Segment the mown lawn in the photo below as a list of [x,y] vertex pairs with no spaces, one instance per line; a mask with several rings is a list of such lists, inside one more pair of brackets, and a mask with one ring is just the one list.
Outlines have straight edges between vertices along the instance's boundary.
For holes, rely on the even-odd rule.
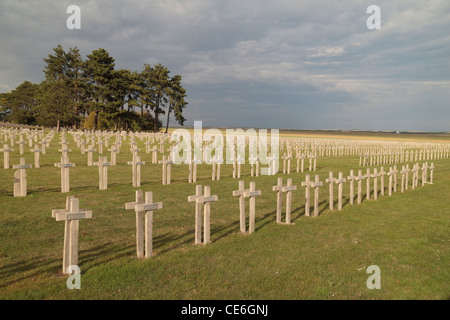
[[[232,178],[232,165],[222,166],[222,180],[211,181],[211,166],[199,165],[198,184],[211,186],[212,194],[218,194],[219,201],[211,205],[211,244],[194,246],[194,204],[187,201],[187,196],[195,194],[195,184],[187,184],[187,165],[173,165],[171,185],[161,186],[161,165],[151,164],[151,154],[140,151],[141,159],[147,162],[142,168],[142,191],[153,191],[154,201],[163,201],[164,208],[154,212],[154,256],[148,260],[137,260],[135,242],[135,212],[125,210],[125,203],[134,201],[136,188],[131,186],[131,167],[125,163],[131,159],[127,141],[117,158],[118,164],[109,168],[108,190],[98,190],[98,167],[87,167],[87,154],[82,155],[70,137],[70,160],[77,165],[70,170],[70,193],[60,194],[60,169],[53,166],[59,159],[59,138],[56,134],[46,155],[41,155],[41,168],[28,169],[28,197],[13,198],[13,169],[0,170],[0,299],[448,299],[450,295],[449,227],[450,199],[450,159],[435,160],[434,184],[390,196],[379,196],[379,200],[365,200],[365,183],[363,187],[363,204],[349,205],[348,183],[344,188],[344,207],[342,211],[328,209],[328,186],[322,187],[320,193],[320,217],[304,217],[304,189],[300,185],[308,172],[251,177],[248,164],[242,168],[246,188],[251,180],[263,194],[256,201],[256,233],[249,235],[240,233],[238,199],[232,196],[232,191],[238,189],[238,180]],[[81,290],[69,290],[66,286],[67,275],[61,273],[64,222],[56,222],[51,216],[52,209],[64,208],[67,194],[80,198],[80,207],[93,210],[93,219],[80,221],[79,265],[81,272]],[[293,194],[293,225],[275,223],[276,195],[271,189],[279,177],[291,177],[298,188]],[[326,158],[318,159],[318,174],[324,183],[329,171],[349,173],[350,169],[360,169],[357,157]],[[368,290],[366,268],[375,264],[381,269],[381,290]],[[17,164],[19,157],[17,145],[10,163]],[[26,163],[34,164],[33,154],[26,152]],[[111,158],[105,147],[105,155]],[[0,156],[0,168],[4,167]]]

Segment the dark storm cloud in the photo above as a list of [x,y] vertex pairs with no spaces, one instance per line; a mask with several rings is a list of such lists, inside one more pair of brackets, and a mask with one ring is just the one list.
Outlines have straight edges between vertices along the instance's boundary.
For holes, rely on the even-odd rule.
[[[162,63],[175,74],[181,74],[188,94],[187,125],[196,120],[204,120],[206,126],[270,127],[291,128],[349,128],[416,130],[449,130],[450,116],[450,72],[450,35],[450,3],[444,0],[426,1],[296,1],[233,1],[170,0],[160,1],[43,1],[1,1],[0,6],[0,92],[10,91],[25,80],[40,82],[43,78],[44,58],[60,43],[66,48],[78,46],[83,56],[100,47],[105,48],[116,60],[116,67],[140,71],[144,63]],[[66,9],[71,3],[81,7],[81,30],[67,30],[66,25]],[[368,30],[366,8],[374,3],[381,8],[381,30]]]

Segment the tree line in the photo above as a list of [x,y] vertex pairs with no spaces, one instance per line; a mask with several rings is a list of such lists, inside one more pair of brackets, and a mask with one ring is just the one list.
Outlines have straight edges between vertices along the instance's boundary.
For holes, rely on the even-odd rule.
[[46,64],[44,70],[45,79],[40,83],[32,83],[26,80],[11,92],[0,94],[0,120],[21,124],[57,127],[66,126],[75,128],[90,129],[131,130],[135,131],[146,130],[152,130],[159,131],[163,124],[163,116],[165,115],[167,133],[170,118],[172,115],[179,124],[184,125],[183,110],[186,106],[186,90],[181,86],[181,75],[169,76],[170,72],[167,68],[160,64],[153,66],[145,63],[141,72],[133,71],[126,69],[115,70],[115,59],[104,49],[100,48],[87,55],[87,59],[83,60],[77,47],[71,48],[66,52],[60,44],[44,60]]

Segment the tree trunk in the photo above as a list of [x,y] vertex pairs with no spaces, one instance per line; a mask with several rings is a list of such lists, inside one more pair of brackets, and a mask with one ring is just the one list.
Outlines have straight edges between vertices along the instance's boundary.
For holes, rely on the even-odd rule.
[[97,125],[99,113],[98,111],[93,111],[95,112],[94,115],[95,115],[94,120],[94,125],[93,130],[97,130]]
[[167,116],[167,120],[165,133],[166,133],[168,132],[169,120],[171,109],[171,108],[170,104],[168,109]]
[[61,120],[57,119],[57,128],[56,129],[58,133],[60,130],[60,121]]

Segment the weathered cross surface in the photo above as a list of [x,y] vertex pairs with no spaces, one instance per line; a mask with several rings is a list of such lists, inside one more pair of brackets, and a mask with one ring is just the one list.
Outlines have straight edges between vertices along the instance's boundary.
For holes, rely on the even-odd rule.
[[421,170],[422,170],[422,186],[424,186],[427,181],[427,173],[429,166],[428,167],[428,162],[424,162],[426,163],[423,163]]
[[358,177],[354,175],[354,170],[350,170],[350,174],[351,175],[347,176],[347,180],[351,181],[350,182],[350,204],[354,204],[354,182],[357,178]]
[[167,156],[163,156],[161,161],[158,162],[161,164],[162,164],[162,184],[165,185],[169,185],[171,182],[171,164],[174,162],[169,159],[167,159]]
[[140,187],[141,185],[141,165],[145,165],[145,161],[141,161],[141,160],[140,156],[135,156],[132,161],[128,161],[128,165],[131,165],[132,167],[132,186],[135,187]]
[[319,175],[315,175],[315,180],[311,187],[315,188],[315,192],[314,207],[314,212],[313,216],[316,217],[319,215],[319,187],[323,186],[323,183],[319,181]]
[[32,165],[26,164],[25,163],[25,158],[20,158],[20,164],[18,165],[13,165],[14,170],[15,169],[19,169],[14,173],[14,197],[23,197],[27,195],[27,181],[26,177],[27,177],[25,170],[32,167]]
[[310,212],[311,202],[310,203],[311,195],[311,188],[314,183],[314,182],[310,180],[310,176],[311,175],[307,174],[305,176],[305,181],[303,182],[301,182],[301,186],[305,187],[305,216],[310,216]]
[[10,146],[8,144],[4,144],[4,145],[3,149],[0,149],[0,152],[3,152],[4,154],[4,169],[9,169],[10,167],[10,152],[12,152],[15,150],[8,147]]
[[356,178],[357,183],[358,181],[357,194],[357,204],[361,204],[362,200],[362,182],[365,178],[366,177],[362,174],[362,170],[358,170],[358,174]]
[[343,177],[343,173],[341,172],[339,172],[338,179],[335,180],[335,183],[338,184],[338,210],[342,210],[342,206],[343,188],[343,183],[347,182],[345,181],[347,180]]
[[394,192],[397,192],[397,173],[398,175],[397,165],[394,165],[393,168],[393,188]]
[[333,210],[334,208],[334,190],[333,186],[335,182],[337,179],[333,177],[333,173],[331,170],[329,173],[329,178],[326,179],[326,182],[329,183],[329,206],[330,210]]
[[250,188],[245,190],[244,185],[244,181],[239,181],[239,189],[232,192],[232,196],[239,196],[240,223],[240,229],[242,233],[246,233],[246,225],[245,202],[245,198],[250,196],[249,205],[249,233],[253,233],[255,230],[255,197],[261,195],[261,190],[256,190],[255,183],[250,181]]
[[392,196],[393,180],[394,172],[392,167],[390,167],[388,172],[387,173],[388,177],[389,175],[388,192],[388,196]]
[[117,153],[119,153],[120,149],[118,148],[114,145],[109,149],[107,150],[111,152],[111,165],[116,165],[117,161]]
[[204,193],[202,195],[202,186],[197,184],[196,189],[196,194],[188,197],[188,202],[196,202],[195,217],[195,244],[201,244],[202,218],[202,206],[203,208],[203,244],[207,244],[210,243],[210,203],[218,200],[218,195],[211,195],[210,187],[205,185],[204,189]]
[[108,174],[108,166],[110,166],[110,162],[107,162],[107,157],[99,156],[99,161],[92,164],[99,166],[99,189],[102,190],[106,190],[107,188]]
[[58,149],[59,152],[61,152],[63,157],[68,157],[69,152],[73,151],[72,150],[67,148],[66,146],[66,148]]
[[213,159],[212,162],[212,180],[220,180],[221,169],[221,165],[220,160],[217,154]]
[[405,189],[405,180],[406,172],[406,168],[403,164],[401,171],[400,170],[401,176],[401,193],[403,193]]
[[384,172],[384,167],[381,167],[380,170],[379,174],[380,176],[380,193],[383,197],[384,195],[384,190],[385,188],[384,179],[385,181],[384,177],[386,174],[385,170]]
[[70,168],[75,166],[75,164],[74,163],[70,163],[68,157],[61,157],[61,162],[59,163],[54,163],[55,167],[60,167],[61,169],[61,191],[62,193],[66,193],[70,191],[69,172]]
[[251,176],[259,176],[260,168],[260,161],[259,157],[255,156],[254,157],[250,157],[249,160],[251,167]]
[[79,224],[79,220],[92,218],[92,211],[84,210],[79,208],[79,199],[72,196],[66,197],[66,208],[62,209],[52,210],[52,217],[56,219],[56,221],[65,221],[64,243],[63,256],[63,273],[66,274],[71,272],[67,268],[72,265],[78,265],[78,242]]
[[370,174],[370,170],[368,167],[365,177],[367,179],[366,182],[366,199],[369,200],[370,198],[371,188],[370,183],[370,179],[372,176],[371,172]]
[[434,168],[434,164],[435,163],[431,162],[430,167],[430,181],[427,183],[432,184],[433,184],[433,174],[435,167]]
[[152,192],[145,192],[145,200],[144,202],[143,191],[139,189],[136,193],[136,198],[135,202],[126,203],[125,206],[126,210],[134,209],[136,214],[136,239],[137,257],[140,258],[144,257],[149,259],[152,255],[153,249],[153,211],[164,207],[162,202],[153,203],[153,196]]
[[91,146],[89,146],[87,152],[88,152],[87,163],[88,166],[92,166],[93,164],[93,153],[97,150],[95,149]]
[[412,190],[414,190],[416,186],[417,188],[418,182],[418,173],[419,167],[418,169],[418,164],[414,164],[413,166],[412,173]]
[[374,172],[371,176],[374,180],[374,200],[377,200],[378,196],[378,177],[381,175],[378,172],[377,168],[374,168]]
[[297,167],[296,169],[297,173],[300,172],[299,169],[300,171],[299,165],[300,167],[300,161],[301,159],[301,172],[304,172],[304,159],[307,157],[302,153],[300,153],[302,154],[297,157]]
[[[285,153],[283,157],[282,156],[283,162],[283,174],[285,173],[290,174],[291,163],[292,155],[290,150],[287,155]],[[286,165],[287,163],[287,167]]]
[[43,151],[36,146],[35,145],[34,149],[30,149],[31,152],[34,152],[34,164],[35,168],[40,168],[40,153]]
[[282,183],[282,178],[278,178],[278,182],[277,185],[272,187],[272,191],[277,191],[277,206],[276,219],[277,223],[281,223],[282,207],[282,192],[286,192],[286,214],[285,223],[290,225],[291,221],[291,209],[292,195],[292,191],[296,190],[298,186],[293,186],[292,183],[292,178],[288,178],[287,181],[287,185],[284,186]]

